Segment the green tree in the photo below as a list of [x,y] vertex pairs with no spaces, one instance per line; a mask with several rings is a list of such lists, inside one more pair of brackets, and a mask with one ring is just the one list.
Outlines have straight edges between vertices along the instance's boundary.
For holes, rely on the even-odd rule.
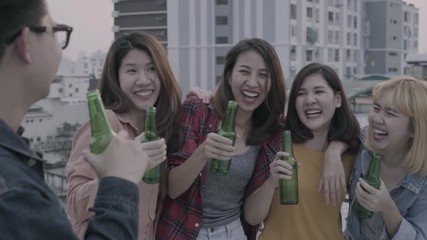
[[73,124],[67,122],[63,122],[60,126],[56,128],[56,135],[54,136],[55,140],[55,152],[59,157],[60,155],[61,160],[60,162],[65,165],[70,155],[71,151],[72,140],[75,132],[77,131],[81,124],[77,123]]

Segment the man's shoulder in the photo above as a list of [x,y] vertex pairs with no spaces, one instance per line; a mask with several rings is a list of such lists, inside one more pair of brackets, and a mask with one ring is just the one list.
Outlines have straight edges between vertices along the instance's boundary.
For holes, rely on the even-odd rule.
[[49,191],[42,178],[41,178],[28,166],[25,163],[18,155],[11,152],[7,150],[0,146],[0,196],[6,192],[12,189],[25,189],[25,188],[43,191]]

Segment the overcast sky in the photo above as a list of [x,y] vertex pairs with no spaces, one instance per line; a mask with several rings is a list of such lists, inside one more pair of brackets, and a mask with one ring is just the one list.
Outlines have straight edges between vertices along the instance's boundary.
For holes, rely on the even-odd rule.
[[[89,53],[93,52],[99,49],[107,51],[113,39],[113,34],[112,30],[113,22],[112,14],[113,10],[113,5],[112,0],[47,0],[52,15],[56,22],[70,25],[74,27],[70,44],[64,52],[64,56],[76,58],[79,51],[83,50]],[[419,22],[419,51],[422,53],[427,53],[427,0],[404,0],[408,3],[412,3],[419,8],[420,17]]]

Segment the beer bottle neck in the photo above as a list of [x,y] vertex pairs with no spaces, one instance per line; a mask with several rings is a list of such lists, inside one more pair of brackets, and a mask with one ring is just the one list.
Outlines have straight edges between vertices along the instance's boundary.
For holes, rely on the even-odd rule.
[[92,136],[93,135],[98,135],[111,134],[112,131],[101,100],[100,96],[99,95],[97,96],[89,97],[88,102],[90,118],[93,119],[90,121],[91,125]]
[[234,132],[235,130],[235,122],[236,118],[237,106],[235,102],[229,102],[221,127],[222,130],[228,132]]
[[374,153],[373,156],[369,169],[367,175],[368,178],[373,178],[371,177],[378,178],[379,178],[380,171],[381,159],[381,155],[376,153]]
[[288,130],[287,129],[284,133],[284,137],[283,150],[288,153],[290,157],[293,157],[292,143],[291,132]]

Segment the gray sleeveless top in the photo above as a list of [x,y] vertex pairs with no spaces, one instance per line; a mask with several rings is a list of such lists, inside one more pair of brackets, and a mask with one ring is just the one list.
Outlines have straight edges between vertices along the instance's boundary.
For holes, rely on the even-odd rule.
[[[222,226],[230,223],[240,217],[244,194],[247,186],[252,176],[260,147],[256,146],[250,146],[247,152],[236,155],[232,157],[230,169],[228,174],[224,176],[218,176],[214,174],[209,170],[206,182],[206,187],[203,195],[204,199],[203,216],[202,227],[213,227]],[[207,164],[210,170],[210,159]]]

